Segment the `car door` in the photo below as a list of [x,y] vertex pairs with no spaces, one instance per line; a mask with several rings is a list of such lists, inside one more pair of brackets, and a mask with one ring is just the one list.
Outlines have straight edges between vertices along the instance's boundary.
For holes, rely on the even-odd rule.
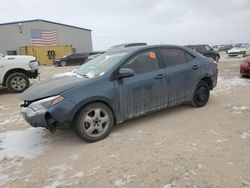
[[8,68],[7,67],[7,62],[8,64],[7,60],[8,61],[7,57],[2,55],[1,53],[0,56],[0,86],[2,84],[4,77],[5,73],[6,73]]
[[195,87],[198,82],[200,67],[200,62],[191,54],[184,50],[180,48],[162,48],[158,51],[160,51],[160,57],[164,64],[167,78],[167,92],[165,98],[165,102],[169,106],[173,106],[185,102],[190,101],[192,97]]
[[166,85],[166,81],[165,72],[163,68],[161,68],[158,56],[156,50],[147,50],[139,53],[132,57],[119,68],[129,68],[135,70],[135,75],[131,77],[116,80],[115,85],[117,93],[118,105],[119,111],[124,120],[139,116],[146,113],[160,108],[164,106],[164,102],[163,98]]

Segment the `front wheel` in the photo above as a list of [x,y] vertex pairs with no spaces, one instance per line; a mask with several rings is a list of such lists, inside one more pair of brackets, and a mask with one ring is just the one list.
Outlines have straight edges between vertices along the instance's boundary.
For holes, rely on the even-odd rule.
[[191,103],[194,107],[201,107],[205,106],[208,101],[210,93],[209,87],[207,83],[207,82],[201,80],[198,84],[197,86],[192,100]]
[[111,131],[113,127],[114,123],[114,119],[113,114],[109,107],[102,103],[96,102],[97,103],[92,103],[84,107],[78,114],[76,118],[75,126],[75,130],[78,136],[82,139],[87,142],[95,142],[103,139],[107,137]]
[[28,88],[30,84],[29,79],[25,74],[21,73],[14,73],[10,75],[9,75],[6,81],[6,85],[9,91],[16,93],[20,93],[24,91]]

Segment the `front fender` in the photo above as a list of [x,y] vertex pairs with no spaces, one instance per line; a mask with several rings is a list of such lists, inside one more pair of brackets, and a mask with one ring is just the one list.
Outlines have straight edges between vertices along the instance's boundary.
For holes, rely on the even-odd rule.
[[76,115],[79,111],[81,109],[88,104],[95,102],[101,102],[105,104],[110,108],[113,113],[115,120],[117,115],[116,112],[116,110],[111,100],[105,97],[101,96],[95,96],[93,97],[87,98],[83,100],[76,104],[75,105],[74,107],[69,114],[69,117],[70,121],[73,121]]

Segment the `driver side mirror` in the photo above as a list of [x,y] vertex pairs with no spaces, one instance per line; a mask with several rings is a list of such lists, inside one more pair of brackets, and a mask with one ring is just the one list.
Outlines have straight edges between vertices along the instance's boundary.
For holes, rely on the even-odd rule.
[[121,68],[118,73],[117,78],[120,79],[134,76],[135,75],[135,71],[133,69],[127,68]]

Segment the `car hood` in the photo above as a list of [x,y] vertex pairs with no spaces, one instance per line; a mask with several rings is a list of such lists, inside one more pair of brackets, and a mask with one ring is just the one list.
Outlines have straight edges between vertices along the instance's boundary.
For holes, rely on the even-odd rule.
[[16,59],[21,60],[27,60],[31,61],[36,59],[36,58],[32,56],[22,55],[6,55],[5,58],[9,59],[7,60],[12,60]]
[[72,72],[68,72],[70,73],[65,73],[56,75],[47,79],[45,79],[35,84],[28,89],[21,95],[21,99],[25,101],[32,101],[48,97],[57,95],[64,91],[72,88],[76,86],[86,80],[88,79],[83,77],[82,77]]

